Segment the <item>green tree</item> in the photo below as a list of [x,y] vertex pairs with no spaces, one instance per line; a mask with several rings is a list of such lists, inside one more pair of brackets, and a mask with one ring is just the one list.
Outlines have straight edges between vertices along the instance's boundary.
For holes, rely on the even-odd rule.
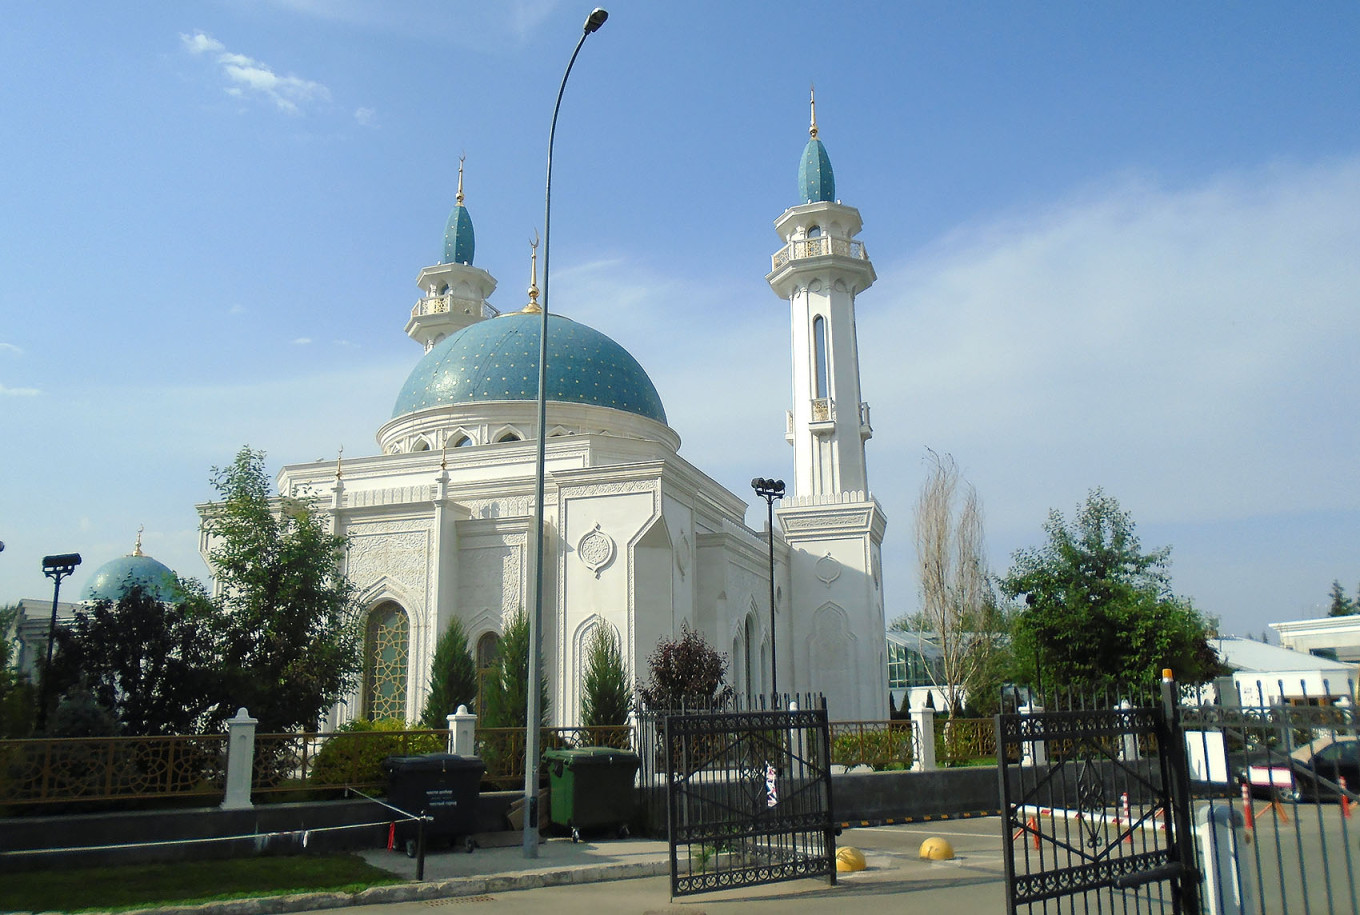
[[1211,625],[1190,603],[1171,594],[1168,573],[1169,547],[1143,553],[1131,516],[1099,488],[1091,491],[1070,525],[1058,511],[1052,511],[1044,528],[1049,541],[1041,548],[1016,551],[1009,573],[999,582],[1004,595],[1024,601],[1013,626],[1013,646],[1017,679],[1050,687],[1070,688],[1089,693],[1155,682],[1163,668],[1170,668],[1183,683],[1200,683],[1217,675],[1221,668],[1209,641]]
[[71,692],[88,693],[92,701],[112,715],[124,735],[137,736],[199,733],[221,723],[231,713],[224,693],[216,635],[221,630],[216,610],[196,582],[180,582],[183,600],[176,603],[162,602],[138,585],[130,588],[115,602],[103,600],[75,611],[71,626],[58,629],[51,676],[56,694]]
[[474,709],[478,685],[476,666],[469,649],[467,634],[460,619],[454,618],[436,643],[432,664],[431,685],[421,718],[422,726],[432,729],[447,728],[447,715],[456,711],[460,704]]
[[1343,588],[1338,580],[1334,580],[1331,587],[1330,598],[1329,616],[1334,617],[1353,615],[1360,612],[1360,596],[1355,600],[1348,599]]
[[231,703],[248,708],[263,733],[314,727],[325,710],[353,687],[361,666],[362,638],[352,586],[340,571],[345,538],[329,533],[325,521],[306,500],[295,498],[271,499],[263,453],[244,446],[229,467],[213,469],[213,482],[220,498],[204,519],[203,526],[210,539],[209,553],[225,615],[224,660]]
[[727,663],[725,656],[710,646],[699,632],[691,629],[687,622],[682,622],[680,639],[661,637],[649,659],[650,684],[638,690],[644,705],[653,710],[716,707],[732,699],[733,690],[724,684]]
[[21,739],[31,735],[35,723],[37,695],[33,685],[14,668],[15,663],[13,644],[7,636],[19,615],[19,605],[0,606],[0,739]]
[[611,627],[602,623],[595,628],[588,643],[582,703],[582,723],[586,726],[620,726],[627,723],[632,703],[632,693],[617,634]]
[[[530,649],[529,621],[526,613],[520,608],[507,624],[499,644],[497,655],[485,684],[483,720],[485,726],[491,728],[525,728],[527,721],[528,690]],[[540,722],[547,723],[549,712],[547,689],[544,678],[539,679]]]

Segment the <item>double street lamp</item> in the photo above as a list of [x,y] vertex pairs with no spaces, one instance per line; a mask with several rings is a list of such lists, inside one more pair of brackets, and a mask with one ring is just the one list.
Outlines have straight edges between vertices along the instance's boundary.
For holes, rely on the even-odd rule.
[[775,624],[775,584],[774,561],[773,512],[773,500],[784,498],[785,492],[785,481],[762,478],[755,478],[750,482],[756,494],[767,501],[767,524],[769,565],[770,608],[770,628],[771,692],[778,704]]
[[538,772],[540,749],[540,684],[542,680],[541,653],[544,588],[544,537],[545,517],[547,362],[549,323],[549,305],[552,157],[558,116],[566,84],[577,56],[588,36],[598,30],[608,18],[607,10],[596,8],[589,15],[563,76],[553,111],[548,142],[547,173],[545,189],[545,215],[543,237],[543,272],[537,403],[538,434],[535,472],[534,577],[533,611],[530,615],[524,792],[523,852],[527,858],[538,857]]
[[46,556],[42,561],[44,574],[54,580],[54,595],[47,638],[46,659],[42,672],[42,680],[37,722],[37,729],[45,734],[50,682],[50,670],[52,661],[59,601],[60,586],[62,579],[72,574],[76,566],[81,564],[83,558],[77,553]]

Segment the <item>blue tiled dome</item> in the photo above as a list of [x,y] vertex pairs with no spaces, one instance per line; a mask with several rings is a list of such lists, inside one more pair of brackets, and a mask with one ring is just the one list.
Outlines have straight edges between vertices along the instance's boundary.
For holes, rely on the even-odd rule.
[[82,600],[102,600],[117,601],[134,586],[139,586],[158,601],[173,602],[181,600],[183,596],[175,574],[169,567],[151,557],[136,553],[109,561],[98,568],[84,590]]
[[807,143],[800,162],[798,178],[799,186],[799,199],[806,203],[835,200],[835,179],[826,149],[820,140],[814,136]]
[[[396,417],[434,406],[483,402],[536,400],[541,314],[518,312],[472,324],[440,342],[424,356],[411,373],[398,396],[392,415]],[[594,328],[551,314],[549,328],[547,399],[554,402],[589,404],[618,409],[666,424],[665,413],[657,390],[639,363],[620,345]]]

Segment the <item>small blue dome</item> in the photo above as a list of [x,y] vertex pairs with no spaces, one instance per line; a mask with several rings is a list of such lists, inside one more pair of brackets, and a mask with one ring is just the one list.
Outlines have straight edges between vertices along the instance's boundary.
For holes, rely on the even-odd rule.
[[[398,397],[392,415],[396,417],[434,406],[483,402],[536,400],[541,313],[518,312],[475,323],[453,334],[432,348],[412,370]],[[643,368],[622,346],[596,330],[557,315],[549,315],[549,333],[547,393],[548,401],[597,405],[629,412],[666,424],[666,417],[659,395]]]
[[104,563],[97,569],[82,594],[82,600],[93,601],[102,600],[117,601],[136,585],[159,601],[168,602],[178,602],[184,597],[175,574],[169,567],[151,557],[136,553]]
[[441,264],[472,264],[475,252],[475,236],[471,219],[467,209],[460,201],[451,211],[446,228],[444,240],[444,250]]
[[830,202],[835,200],[835,179],[826,149],[820,140],[813,136],[807,143],[800,162],[798,178],[799,186],[799,199],[806,203],[822,201]]

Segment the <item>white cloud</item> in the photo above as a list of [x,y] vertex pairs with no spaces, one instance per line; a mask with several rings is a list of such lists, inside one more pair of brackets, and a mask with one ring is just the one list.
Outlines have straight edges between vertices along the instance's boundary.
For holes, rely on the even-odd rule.
[[859,313],[866,396],[885,422],[873,448],[914,460],[927,445],[956,454],[975,481],[1004,525],[1041,517],[1050,506],[1070,510],[1090,487],[1104,485],[1145,521],[1207,522],[1277,513],[1360,508],[1360,491],[1350,470],[1360,437],[1349,409],[1360,396],[1360,373],[1352,356],[1360,322],[1353,300],[1360,278],[1360,160],[1305,167],[1278,166],[1220,178],[1201,187],[1173,191],[1133,177],[1040,212],[964,229],[906,264],[880,265],[879,288],[865,294]]
[[331,96],[328,88],[323,84],[292,75],[280,76],[267,64],[243,54],[227,51],[222,43],[202,32],[191,35],[180,34],[181,44],[193,55],[211,54],[228,83],[224,91],[235,98],[257,97],[271,102],[278,110],[291,114],[302,114],[302,106],[308,103],[329,101]]
[[7,343],[0,342],[0,352],[11,352],[17,355],[22,355],[25,351],[16,345]]
[[294,345],[309,345],[313,342],[312,338],[306,337],[300,337],[296,338],[292,341]]
[[247,308],[243,304],[236,303],[228,307],[228,314],[233,315],[239,315],[247,312]]
[[367,127],[376,127],[377,115],[376,109],[365,107],[355,109],[354,118],[359,125]]
[[39,389],[33,388],[13,388],[0,384],[0,397],[23,397],[36,396],[41,393]]

